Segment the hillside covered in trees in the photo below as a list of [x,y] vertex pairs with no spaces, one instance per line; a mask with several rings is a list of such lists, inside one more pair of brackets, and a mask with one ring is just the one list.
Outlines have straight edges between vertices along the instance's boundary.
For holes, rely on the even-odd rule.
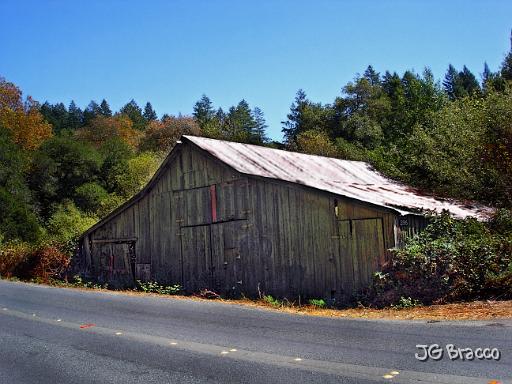
[[[146,184],[174,143],[182,134],[199,135],[346,159],[368,161],[386,175],[438,195],[478,201],[500,208],[512,208],[512,49],[506,56],[501,67],[493,72],[485,63],[481,76],[474,75],[467,67],[455,68],[450,65],[443,80],[437,81],[427,67],[421,74],[410,71],[377,73],[371,65],[341,89],[341,94],[327,105],[309,99],[303,90],[298,91],[283,127],[284,143],[272,142],[266,136],[267,126],[262,111],[243,100],[226,111],[215,107],[205,94],[195,105],[191,116],[158,115],[149,101],[141,108],[133,99],[117,111],[112,111],[107,100],[91,101],[83,110],[74,103],[39,103],[30,97],[23,97],[22,91],[14,84],[0,77],[0,248],[19,249],[20,260],[26,253],[39,254],[43,252],[70,255],[79,234],[128,199]],[[16,268],[16,261],[12,266],[0,265],[0,271]]]

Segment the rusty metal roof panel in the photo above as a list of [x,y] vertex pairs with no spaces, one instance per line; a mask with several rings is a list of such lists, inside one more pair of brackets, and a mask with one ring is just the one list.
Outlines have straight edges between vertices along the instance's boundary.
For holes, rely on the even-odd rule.
[[239,143],[192,136],[183,137],[241,173],[251,175],[291,182],[385,207],[390,208],[402,214],[415,213],[421,211],[430,210],[439,212],[445,209],[451,212],[453,216],[460,218],[473,217],[483,220],[493,211],[489,208],[476,203],[467,204],[449,199],[441,199],[426,195],[413,188],[392,180],[373,169],[370,164],[359,161],[351,161],[286,151],[260,146]]

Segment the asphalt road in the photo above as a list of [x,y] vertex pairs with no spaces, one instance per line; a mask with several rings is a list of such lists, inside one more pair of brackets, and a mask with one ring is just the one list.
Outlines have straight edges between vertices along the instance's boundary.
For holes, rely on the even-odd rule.
[[[496,380],[502,383],[512,383],[512,320],[473,323],[377,321],[325,318],[287,314],[223,303],[55,288],[0,280],[0,383],[52,383],[88,383],[366,383],[383,382],[406,383],[486,383]],[[442,360],[421,362],[415,358],[415,353],[423,354],[415,345],[435,343],[440,345],[453,344],[460,348],[495,347],[501,351],[501,360],[451,360],[445,352]]]

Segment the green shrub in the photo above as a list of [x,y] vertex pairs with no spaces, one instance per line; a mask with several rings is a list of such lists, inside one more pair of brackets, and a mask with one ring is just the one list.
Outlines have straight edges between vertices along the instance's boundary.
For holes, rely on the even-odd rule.
[[326,303],[323,299],[310,299],[309,302],[309,304],[319,308],[324,308],[328,305]]
[[264,295],[263,297],[263,301],[266,303],[276,307],[280,307],[283,306],[283,301],[277,299],[270,295]]
[[415,300],[409,297],[406,298],[402,296],[399,300],[397,304],[392,304],[391,307],[395,309],[399,309],[412,308],[421,305],[421,301]]
[[91,216],[84,214],[70,201],[65,201],[63,204],[59,205],[49,220],[47,226],[49,234],[52,238],[59,243],[67,246],[71,252],[73,251],[76,241],[81,234],[96,223],[97,219]]
[[143,282],[138,280],[136,281],[138,290],[148,293],[154,293],[166,295],[176,295],[182,292],[183,288],[178,284],[173,285],[169,286],[160,285],[159,283],[155,282]]
[[492,298],[512,298],[512,280],[511,276],[512,250],[512,236],[502,234],[506,227],[502,219],[500,226],[502,233],[497,232],[494,220],[487,224],[479,222],[474,219],[457,220],[445,213],[431,218],[431,224],[417,236],[408,240],[404,248],[393,250],[391,260],[381,273],[375,275],[373,286],[366,299],[372,304],[379,306],[395,304],[405,297],[428,304],[435,302],[443,302]]

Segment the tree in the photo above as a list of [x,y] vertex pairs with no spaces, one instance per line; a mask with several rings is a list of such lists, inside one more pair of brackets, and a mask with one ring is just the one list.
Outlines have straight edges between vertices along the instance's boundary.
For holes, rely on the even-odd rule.
[[373,86],[380,84],[380,77],[379,73],[375,71],[371,65],[369,65],[365,71],[363,77],[368,80],[369,84]]
[[472,72],[465,66],[463,66],[463,70],[459,72],[450,64],[447,72],[444,79],[443,84],[445,91],[451,100],[466,97],[480,92],[480,86],[476,78]]
[[140,191],[149,181],[158,168],[161,162],[161,160],[159,156],[151,152],[143,152],[128,161],[128,168],[126,173],[119,175],[117,182],[120,186],[123,196],[130,197]]
[[44,117],[47,122],[51,124],[54,133],[58,134],[63,130],[67,128],[68,118],[68,111],[63,103],[58,103],[53,105],[46,101],[39,109],[40,112]]
[[145,132],[145,137],[143,138],[140,146],[143,151],[164,152],[170,151],[182,135],[201,135],[201,130],[195,118],[184,116],[170,116],[160,121],[152,121],[149,125]]
[[459,88],[459,84],[458,73],[454,66],[450,64],[444,78],[443,83],[442,83],[445,91],[451,100],[455,100],[460,92],[458,88]]
[[100,171],[100,176],[102,180],[102,184],[109,193],[121,193],[121,188],[117,181],[119,176],[127,172],[128,168],[128,160],[134,157],[134,151],[132,147],[128,145],[125,141],[118,137],[113,137],[105,142],[100,146],[99,151],[103,158],[103,160]]
[[99,113],[103,116],[107,117],[111,117],[112,116],[112,112],[108,103],[106,100],[107,99],[103,99],[100,105]]
[[143,116],[148,123],[150,122],[158,119],[158,117],[152,106],[150,102],[147,102],[145,106]]
[[113,138],[117,137],[133,148],[137,147],[143,135],[139,130],[135,129],[132,120],[126,115],[118,115],[111,117],[106,117],[102,115],[98,115],[93,119],[89,121],[88,125],[80,129],[76,133],[76,137],[93,145],[99,148],[104,143]]
[[75,130],[82,126],[83,120],[84,118],[82,110],[76,106],[75,102],[72,100],[70,103],[68,110],[68,115],[67,119],[66,128],[67,128],[74,131]]
[[505,80],[512,81],[512,30],[511,32],[510,39],[510,43],[511,47],[502,64],[501,69],[501,75]]
[[83,213],[77,208],[73,202],[69,200],[65,200],[56,207],[55,211],[49,219],[48,222],[48,228],[50,235],[62,244],[65,244],[76,240],[81,234],[94,225],[98,220],[94,217]]
[[461,86],[464,90],[466,96],[468,95],[479,94],[481,90],[480,86],[474,74],[465,66],[463,66],[463,70],[459,73],[459,77]]
[[200,100],[195,103],[193,111],[193,116],[197,121],[202,130],[208,129],[208,125],[210,124],[212,120],[215,116],[215,111],[212,103],[210,99],[204,93]]
[[297,136],[303,128],[302,127],[302,111],[308,102],[306,94],[302,89],[298,89],[295,99],[290,108],[290,112],[287,116],[287,121],[282,122],[283,126],[282,131],[284,135],[285,142],[288,146],[295,142]]
[[133,99],[121,108],[119,113],[127,116],[131,120],[133,124],[133,128],[139,130],[144,130],[146,126],[147,122],[142,114],[142,110]]
[[36,196],[40,206],[43,217],[47,217],[51,212],[53,205],[61,202],[66,199],[73,199],[77,187],[88,182],[96,181],[101,165],[101,157],[97,150],[86,143],[80,142],[71,137],[54,137],[44,142],[34,155],[30,173],[30,185]]
[[101,114],[101,109],[99,105],[98,105],[96,101],[92,100],[88,105],[84,111],[83,114],[83,125],[88,125],[92,119],[96,117]]
[[334,157],[338,154],[335,145],[331,141],[326,133],[316,130],[309,130],[299,133],[297,136],[297,149],[301,152],[323,156]]
[[41,230],[31,202],[31,193],[26,183],[25,176],[27,168],[27,158],[24,153],[13,141],[11,133],[0,126],[0,243],[2,239],[7,241],[19,239],[25,241],[35,241],[41,236]]
[[14,240],[31,241],[36,241],[42,236],[42,231],[32,207],[21,201],[14,195],[5,188],[0,186],[0,239],[8,241]]
[[24,149],[33,150],[39,147],[43,141],[52,136],[52,128],[39,111],[40,107],[30,96],[23,100],[21,91],[12,83],[7,82],[5,79],[0,77],[0,125],[11,132],[13,141]]
[[260,108],[256,107],[253,110],[252,115],[255,125],[253,131],[253,137],[252,141],[256,144],[263,144],[269,141],[266,135],[267,124],[266,123],[263,112]]
[[493,91],[503,92],[506,88],[506,80],[502,76],[500,72],[496,73],[491,71],[487,63],[485,61],[484,66],[484,70],[482,74],[482,89],[485,95]]
[[102,202],[108,198],[108,193],[102,186],[95,182],[90,182],[81,185],[75,189],[75,193],[74,200],[76,204],[82,211],[87,212],[92,214],[96,212],[101,206]]

